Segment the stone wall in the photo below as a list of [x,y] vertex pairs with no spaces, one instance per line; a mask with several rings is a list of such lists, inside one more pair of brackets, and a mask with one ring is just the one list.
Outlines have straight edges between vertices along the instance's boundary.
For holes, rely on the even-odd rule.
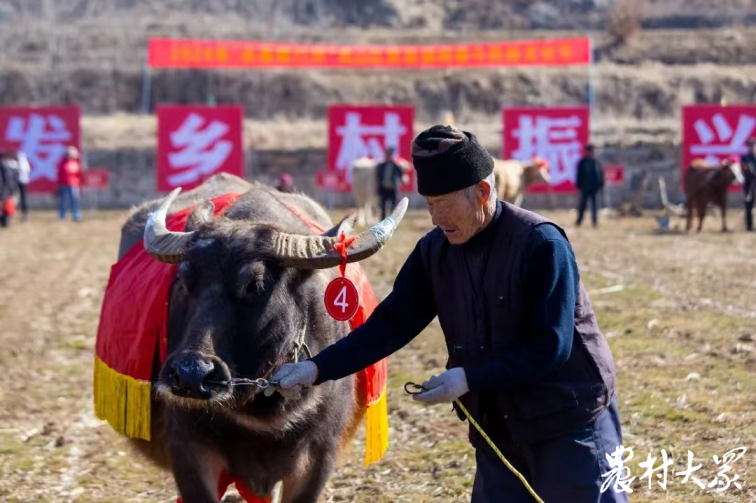
[[[645,169],[650,176],[648,186],[642,197],[642,205],[647,208],[661,208],[657,177],[664,177],[668,187],[670,202],[683,202],[680,179],[680,147],[667,144],[638,144],[631,146],[604,146],[599,149],[599,159],[606,164],[622,163],[626,168],[625,183],[621,186],[607,188],[604,195],[605,206],[615,206],[630,196],[633,180]],[[126,208],[159,195],[156,191],[155,154],[153,149],[124,149],[120,150],[94,150],[87,153],[88,165],[94,167],[106,167],[110,172],[110,188],[104,191],[85,194],[85,207],[91,207],[95,204],[104,209]],[[273,184],[281,173],[287,172],[291,174],[297,188],[329,207],[350,207],[355,204],[351,194],[328,194],[318,191],[315,185],[315,173],[326,166],[327,153],[325,149],[302,149],[293,151],[271,150],[249,150],[246,157],[246,178]],[[575,207],[576,195],[530,194],[525,199],[524,206],[533,209],[546,209]],[[30,202],[33,208],[53,208],[56,200],[51,196],[33,195]],[[409,194],[411,208],[424,208],[424,201],[416,194]],[[729,200],[731,205],[741,205],[741,193],[733,193]],[[492,155],[500,156],[501,152],[491,148]]]

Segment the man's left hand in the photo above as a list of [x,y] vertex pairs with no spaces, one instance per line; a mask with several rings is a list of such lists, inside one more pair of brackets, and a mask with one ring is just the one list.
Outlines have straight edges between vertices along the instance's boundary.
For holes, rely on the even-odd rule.
[[423,383],[423,387],[429,390],[419,394],[413,395],[414,400],[431,404],[450,403],[470,391],[465,372],[463,368],[457,367],[444,372],[438,376],[433,376],[428,380]]

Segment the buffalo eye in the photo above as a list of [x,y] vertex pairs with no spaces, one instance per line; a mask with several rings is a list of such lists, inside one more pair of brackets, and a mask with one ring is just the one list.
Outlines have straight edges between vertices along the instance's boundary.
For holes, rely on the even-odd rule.
[[184,295],[188,294],[188,289],[185,282],[180,278],[176,280],[176,287],[179,293],[184,294]]
[[254,280],[248,283],[243,290],[241,296],[244,301],[253,303],[258,301],[264,297],[265,292],[265,288],[264,281],[261,279],[257,280]]
[[181,293],[188,294],[191,286],[192,276],[193,276],[191,266],[186,262],[182,262],[179,267],[176,278],[176,285]]
[[239,298],[249,302],[256,302],[263,298],[266,292],[265,285],[266,270],[262,263],[254,263],[243,266],[239,272],[237,294]]

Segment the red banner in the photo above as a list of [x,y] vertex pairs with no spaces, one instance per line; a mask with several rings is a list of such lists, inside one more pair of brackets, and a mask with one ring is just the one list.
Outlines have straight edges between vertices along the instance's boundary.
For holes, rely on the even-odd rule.
[[330,170],[321,170],[316,173],[316,187],[320,190],[334,192],[345,192],[347,191],[344,185],[344,173]]
[[624,165],[603,165],[604,177],[606,185],[622,185],[625,180],[625,172]]
[[57,176],[58,166],[64,157],[69,146],[74,146],[81,150],[80,139],[80,109],[75,106],[47,106],[41,107],[20,106],[16,107],[0,107],[0,149],[19,150],[24,152],[31,166],[29,192],[50,193],[57,191]]
[[589,107],[555,107],[551,108],[503,108],[503,157],[507,159],[530,160],[535,156],[545,159],[549,164],[551,182],[550,186],[543,183],[531,185],[529,192],[543,192],[550,191],[567,193],[575,191],[576,170],[578,162],[583,154],[584,146],[589,142]]
[[157,183],[158,191],[167,192],[179,186],[186,191],[195,187],[214,174],[224,172],[244,177],[244,158],[242,137],[243,119],[243,110],[241,106],[184,106],[166,105],[157,107],[158,125],[158,160]]
[[[351,164],[363,155],[380,162],[384,157],[385,146],[393,146],[395,158],[411,159],[411,146],[414,136],[414,108],[410,106],[385,106],[331,105],[328,110],[329,137],[328,148],[328,170],[343,174],[344,183],[339,186],[340,191],[351,191]],[[409,181],[400,186],[399,192],[414,192],[415,172],[412,168],[408,173]]]
[[548,66],[585,65],[590,64],[590,42],[588,38],[572,38],[443,45],[363,46],[324,45],[216,40],[165,39],[149,40],[149,65],[153,68],[392,68],[408,69],[463,67]]
[[84,188],[103,190],[109,188],[109,171],[104,168],[93,168],[82,171],[82,184]]
[[[682,114],[682,153],[681,182],[684,182],[684,174],[694,159],[702,159],[713,164],[718,164],[723,158],[733,155],[739,157],[747,152],[746,140],[756,135],[756,105],[692,105],[683,107]],[[735,191],[739,190],[738,186],[733,184],[729,191]]]

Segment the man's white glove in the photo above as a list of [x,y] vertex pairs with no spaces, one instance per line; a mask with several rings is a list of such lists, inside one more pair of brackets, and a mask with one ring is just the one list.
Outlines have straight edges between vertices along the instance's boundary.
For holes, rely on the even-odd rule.
[[283,365],[274,375],[269,381],[269,386],[264,390],[264,395],[270,397],[276,390],[286,398],[291,399],[299,399],[302,387],[311,387],[317,378],[319,373],[317,365],[311,361],[305,361],[297,363],[288,363]]
[[468,384],[464,368],[458,367],[446,371],[438,376],[433,376],[428,380],[423,383],[423,387],[429,390],[412,396],[414,400],[431,404],[446,403],[451,403],[456,399],[469,392]]

